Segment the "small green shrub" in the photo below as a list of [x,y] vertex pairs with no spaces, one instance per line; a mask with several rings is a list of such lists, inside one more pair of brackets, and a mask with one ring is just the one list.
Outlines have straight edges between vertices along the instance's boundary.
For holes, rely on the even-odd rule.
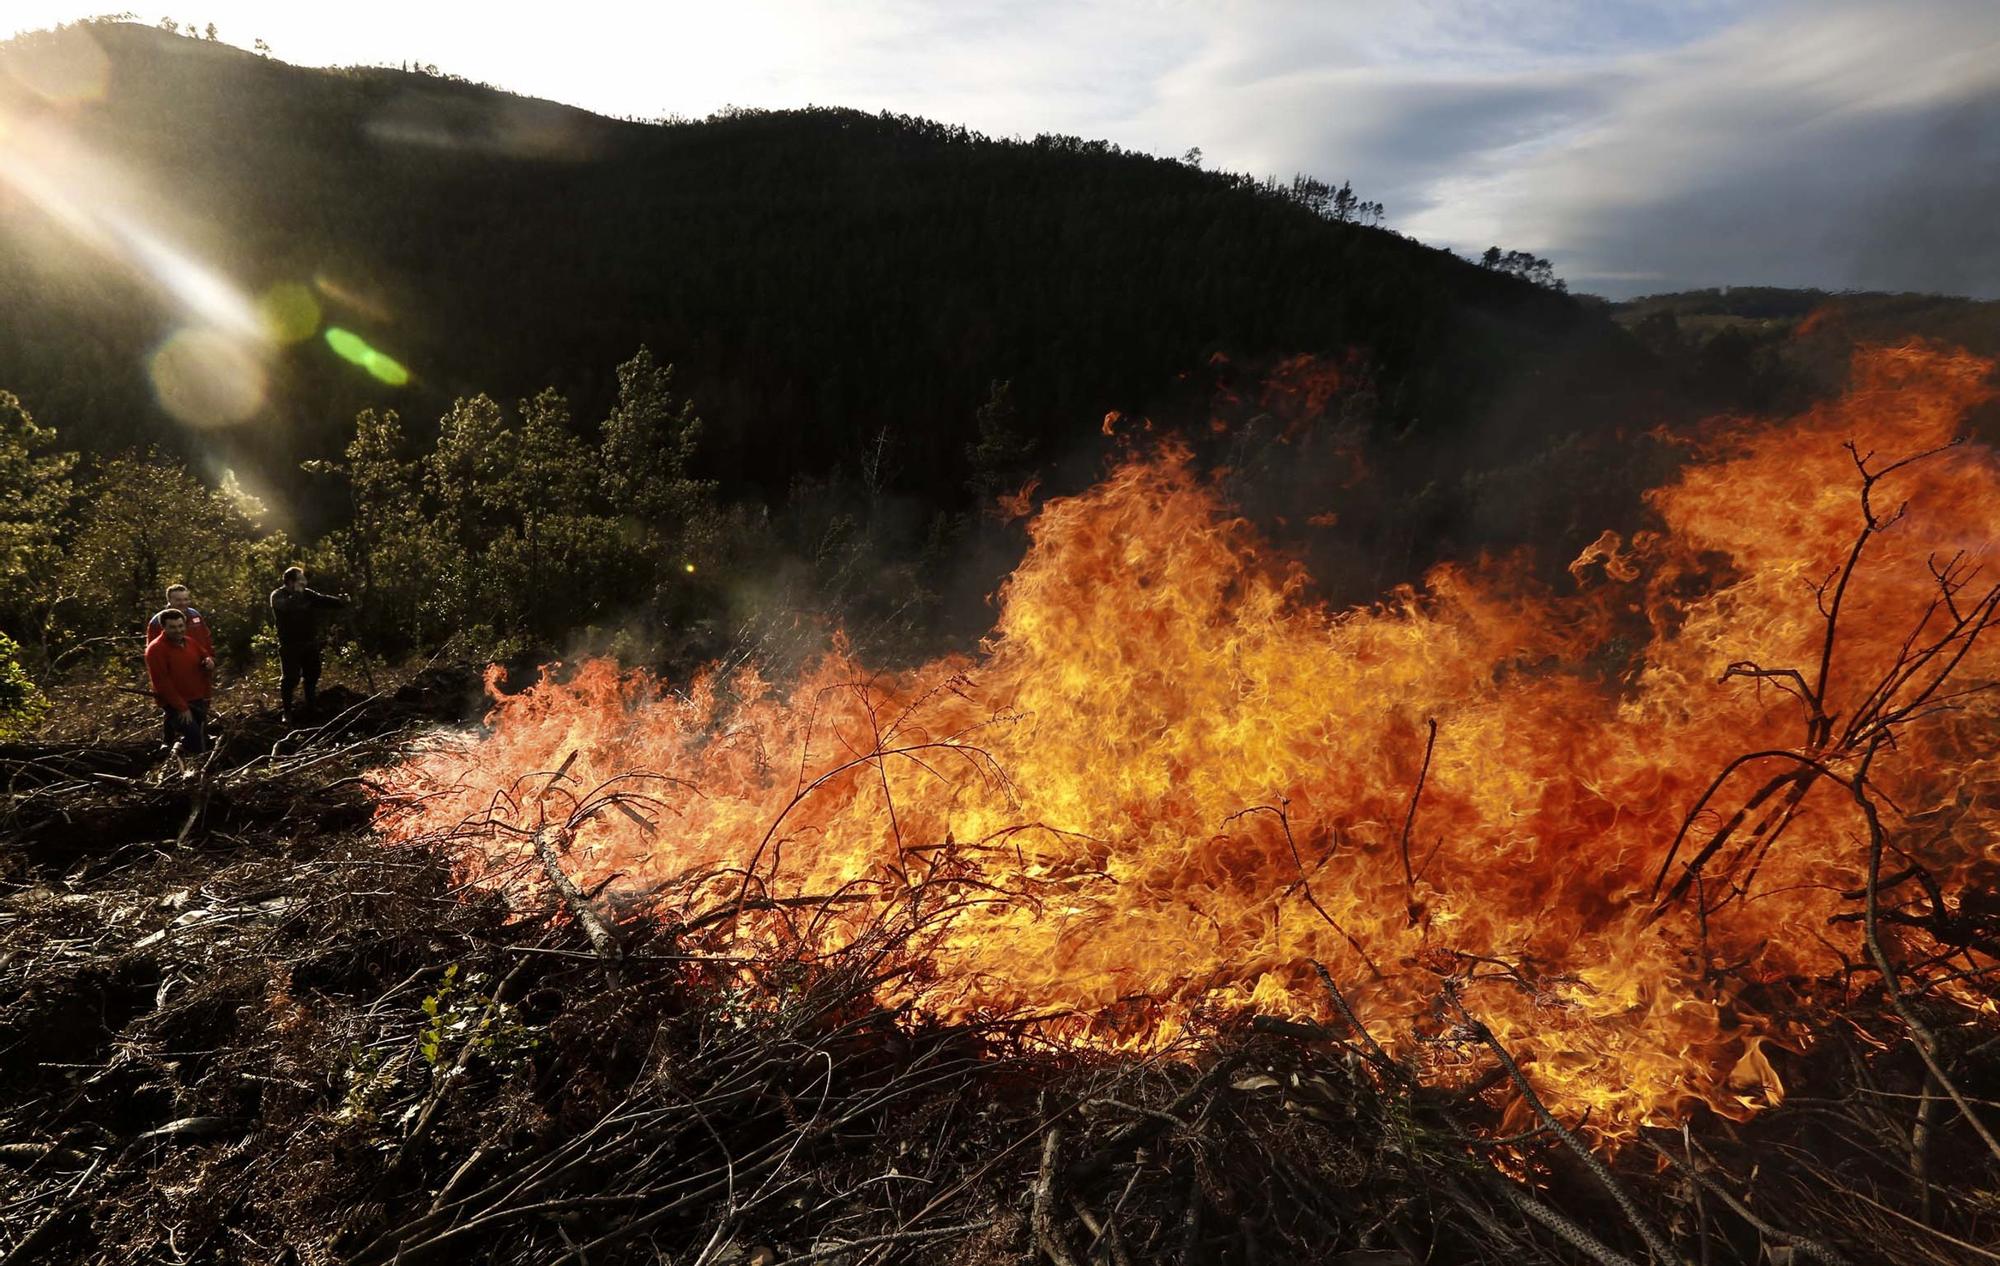
[[18,739],[29,733],[45,719],[50,709],[49,702],[21,664],[21,647],[10,637],[0,632],[0,741]]

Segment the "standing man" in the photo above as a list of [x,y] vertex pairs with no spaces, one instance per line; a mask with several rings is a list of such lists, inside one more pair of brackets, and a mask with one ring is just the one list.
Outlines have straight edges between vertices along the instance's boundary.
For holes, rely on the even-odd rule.
[[150,686],[165,715],[165,728],[170,748],[189,755],[201,752],[206,745],[206,723],[210,691],[209,672],[202,666],[208,656],[189,634],[187,614],[176,608],[165,608],[156,617],[162,633],[147,644],[145,658]]
[[281,693],[284,719],[288,722],[294,719],[293,701],[296,687],[303,681],[305,712],[309,714],[314,709],[321,666],[318,611],[347,606],[347,596],[322,594],[307,587],[304,569],[294,565],[284,571],[281,586],[270,594],[269,602],[279,642],[281,665]]
[[[212,675],[214,666],[212,629],[200,611],[192,605],[190,589],[184,584],[177,582],[168,586],[165,593],[167,608],[181,611],[186,619],[188,639],[202,650],[204,666]],[[149,622],[146,637],[148,643],[162,634],[162,617],[156,613]]]

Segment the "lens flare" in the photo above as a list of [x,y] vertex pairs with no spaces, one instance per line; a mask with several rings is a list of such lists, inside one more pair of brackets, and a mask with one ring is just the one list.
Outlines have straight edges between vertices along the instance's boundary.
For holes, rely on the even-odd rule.
[[33,116],[17,115],[0,151],[0,186],[8,187],[80,243],[149,283],[196,325],[234,335],[249,344],[266,338],[256,306],[225,276],[160,229],[158,197],[79,141],[50,111]]
[[63,31],[35,33],[19,37],[0,50],[0,75],[44,101],[53,104],[73,104],[99,100],[104,96],[110,79],[110,59],[86,28],[74,27]]
[[342,327],[327,328],[324,338],[337,355],[358,366],[383,383],[393,386],[403,386],[410,381],[409,371],[400,362],[376,349],[360,336]]
[[357,314],[376,324],[389,324],[393,318],[389,311],[379,302],[324,272],[317,272],[312,279],[312,287],[332,303]]
[[260,297],[258,306],[264,330],[269,338],[280,344],[294,344],[309,339],[318,331],[321,318],[320,306],[309,288],[300,283],[286,282],[272,286]]
[[127,223],[122,232],[128,252],[141,268],[195,315],[214,326],[246,340],[262,339],[265,331],[257,309],[233,283],[205,263],[141,225]]
[[266,379],[263,363],[254,350],[228,333],[211,328],[191,328],[176,332],[150,358],[147,369],[161,406],[178,421],[208,430],[238,424],[255,414],[265,401]]

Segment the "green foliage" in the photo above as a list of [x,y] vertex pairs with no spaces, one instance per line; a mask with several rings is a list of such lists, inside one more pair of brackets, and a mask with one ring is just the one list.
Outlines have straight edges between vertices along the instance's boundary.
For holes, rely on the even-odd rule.
[[424,467],[424,486],[436,511],[432,523],[448,548],[447,568],[441,575],[432,611],[444,625],[460,627],[479,622],[486,570],[479,565],[481,551],[498,537],[506,495],[504,474],[510,462],[513,437],[496,402],[484,394],[456,401],[441,422],[437,442]]
[[[381,1042],[349,1047],[342,1068],[344,1091],[334,1121],[374,1132],[391,1123],[406,1130],[451,1091],[477,1058],[490,1070],[503,1074],[519,1071],[542,1043],[542,1033],[526,1024],[512,1005],[498,999],[486,988],[487,976],[477,971],[461,974],[458,964],[447,965],[435,990],[421,999],[415,1032],[408,1044]],[[387,1149],[397,1145],[393,1131],[376,1135],[374,1145]]]
[[1010,381],[993,381],[987,401],[975,413],[975,439],[965,447],[970,475],[967,486],[975,500],[974,510],[983,512],[997,496],[1017,491],[1033,469],[1029,463],[1037,448],[1033,439],[1023,432]]
[[470,973],[461,982],[457,963],[447,966],[437,990],[423,999],[421,1005],[426,1021],[418,1036],[417,1053],[430,1068],[442,1075],[471,1055],[478,1055],[497,1065],[507,1066],[525,1059],[539,1043],[540,1035],[522,1024],[512,1007],[484,991],[485,977],[478,972]]
[[505,482],[518,524],[515,572],[525,587],[521,595],[521,616],[536,631],[551,631],[548,585],[552,573],[562,575],[574,585],[581,579],[576,569],[596,563],[590,545],[603,541],[585,504],[589,488],[595,483],[589,450],[574,435],[567,400],[550,388],[519,404],[521,422],[512,465]]
[[675,399],[672,388],[674,366],[659,366],[648,349],[643,347],[617,370],[618,397],[603,426],[602,456],[603,495],[617,513],[632,516],[652,528],[671,529],[696,521],[710,512],[715,483],[690,475],[702,428],[691,399]]
[[618,397],[603,424],[599,460],[603,506],[617,526],[612,569],[620,592],[646,595],[643,614],[650,625],[692,619],[705,572],[721,561],[715,483],[692,474],[702,427],[691,400],[673,394],[674,366],[658,364],[644,346],[617,370]]
[[459,541],[490,539],[498,525],[512,490],[508,475],[513,466],[515,437],[499,405],[486,394],[457,400],[439,424],[438,440],[425,466],[425,487],[439,509],[441,524]]
[[140,631],[148,617],[164,603],[164,585],[175,580],[187,583],[212,626],[219,654],[243,656],[266,619],[265,597],[291,556],[290,544],[281,533],[265,533],[245,516],[237,501],[205,485],[182,465],[153,454],[102,461],[91,475],[66,556],[57,574],[58,598],[54,617],[60,634],[76,640],[115,630]]
[[373,1126],[378,1123],[382,1109],[397,1085],[390,1053],[381,1047],[350,1045],[342,1070],[342,1079],[345,1084],[340,1107],[332,1118],[337,1124]]
[[692,579],[718,554],[715,485],[690,473],[702,428],[690,402],[672,393],[672,367],[659,366],[644,349],[619,369],[620,397],[594,437],[576,424],[567,398],[548,388],[506,410],[487,395],[460,398],[445,412],[428,453],[412,454],[396,412],[362,409],[340,462],[310,462],[312,473],[345,478],[350,508],[347,525],[325,538],[323,563],[354,577],[361,603],[350,620],[371,657],[451,642],[464,654],[499,654],[535,641],[545,644],[580,628],[632,623],[649,628],[689,614]]
[[37,726],[47,715],[50,704],[21,664],[21,648],[12,638],[0,631],[0,741],[9,741],[23,737]]
[[426,632],[420,615],[438,569],[437,542],[423,519],[421,463],[406,456],[407,442],[396,411],[365,409],[356,418],[354,436],[344,450],[344,465],[321,464],[322,471],[346,476],[350,497],[349,525],[327,541],[346,574],[353,578],[358,604],[348,619],[376,646],[403,650],[418,643]]
[[[673,370],[642,350],[618,368],[619,396],[595,431],[578,425],[565,396],[545,389],[507,410],[485,395],[457,399],[444,414],[428,452],[413,452],[394,411],[361,410],[341,462],[312,462],[313,473],[345,480],[350,520],[312,551],[312,571],[352,575],[362,601],[347,621],[356,638],[335,645],[363,675],[415,646],[448,647],[453,655],[502,657],[575,639],[634,658],[663,654],[698,657],[719,651],[721,630],[782,610],[837,613],[866,641],[872,631],[913,626],[935,600],[922,583],[923,558],[910,554],[911,527],[893,491],[901,448],[888,430],[880,430],[851,473],[840,467],[820,481],[804,480],[777,521],[744,505],[723,511],[714,482],[692,474],[703,426],[690,401],[673,390]],[[1002,480],[1023,475],[1033,442],[1022,439],[1004,382],[983,414],[980,467]]]
[[78,455],[56,450],[57,431],[37,424],[15,395],[0,390],[0,637],[8,629],[24,636],[53,595],[52,584],[61,559],[60,528],[74,498],[71,477]]

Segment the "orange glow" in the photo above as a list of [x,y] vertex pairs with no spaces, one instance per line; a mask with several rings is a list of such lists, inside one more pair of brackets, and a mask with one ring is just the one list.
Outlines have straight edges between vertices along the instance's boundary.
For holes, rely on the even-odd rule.
[[[1676,482],[1650,494],[1660,531],[1600,538],[1578,562],[1574,591],[1551,594],[1506,565],[1444,565],[1371,607],[1335,611],[1308,599],[1301,570],[1271,554],[1170,440],[1085,493],[1043,504],[982,651],[901,673],[872,672],[840,647],[786,689],[748,669],[697,678],[680,694],[602,660],[495,702],[482,736],[444,737],[395,771],[377,825],[391,840],[450,834],[469,877],[532,897],[542,881],[529,831],[612,778],[646,800],[581,814],[563,864],[584,888],[607,882],[673,920],[720,910],[711,935],[774,950],[834,945],[898,903],[959,894],[933,921],[927,973],[883,988],[945,1016],[1034,1012],[1051,1040],[1150,1050],[1197,1026],[1248,1011],[1333,1020],[1311,962],[1325,962],[1375,1037],[1439,1083],[1465,1084],[1491,1064],[1443,999],[1450,986],[1514,1053],[1555,1108],[1611,1141],[1702,1104],[1739,1119],[1781,1098],[1784,1063],[1809,1035],[1795,1018],[1838,1005],[1857,946],[1869,840],[1853,798],[1830,777],[1851,777],[1866,735],[1842,730],[1873,714],[1897,730],[1869,769],[1899,861],[1921,863],[1946,894],[1991,881],[2000,853],[1996,703],[1973,688],[1995,679],[1995,647],[1970,635],[1952,644],[1932,564],[1964,579],[2000,538],[2000,458],[1982,445],[1960,445],[1885,475],[1870,492],[1877,513],[1908,512],[1868,540],[1845,593],[1817,721],[1781,676],[1746,676],[1744,662],[1815,676],[1827,627],[1811,590],[1839,570],[1862,526],[1853,440],[1871,470],[1950,442],[1970,408],[1993,395],[1988,362],[1924,345],[1859,353],[1849,395],[1794,419],[1717,428]],[[1925,680],[1883,675],[1939,638],[1953,655],[1948,711],[1909,711]],[[1797,762],[1759,757],[1725,778],[1666,865],[1690,812],[1732,760],[1764,750],[1817,760],[1831,776],[1774,796],[1759,788]],[[1980,574],[1951,599],[1968,612],[1995,578]],[[841,902],[773,909],[774,901],[836,894]],[[1901,924],[1884,934],[1918,947],[1926,933]]]
[[1323,417],[1342,389],[1346,377],[1339,368],[1310,355],[1299,355],[1282,360],[1265,379],[1258,403],[1285,423],[1288,438],[1315,420]]

